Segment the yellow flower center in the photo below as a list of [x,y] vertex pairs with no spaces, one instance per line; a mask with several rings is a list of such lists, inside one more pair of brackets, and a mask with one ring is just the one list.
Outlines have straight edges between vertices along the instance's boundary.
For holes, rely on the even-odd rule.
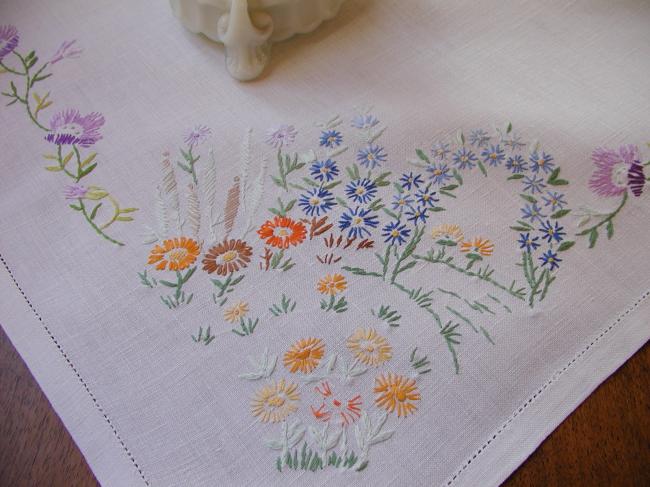
[[356,194],[359,195],[363,195],[365,192],[365,188],[361,187],[358,187],[355,191]]
[[398,237],[400,235],[397,229],[393,229],[391,232],[391,236],[394,237]]
[[289,235],[290,235],[290,231],[288,228],[284,227],[279,227],[275,230],[275,234],[276,236],[285,237]]
[[433,171],[433,174],[437,176],[438,176],[442,174],[442,171],[439,169],[437,169]]
[[362,224],[363,220],[361,217],[357,216],[355,218],[354,216],[353,223],[356,225]]
[[284,398],[278,395],[277,395],[270,397],[267,402],[269,406],[278,408],[279,407],[283,406],[285,402]]
[[311,206],[315,206],[320,204],[320,199],[319,199],[315,197],[311,197],[309,201]]
[[468,157],[467,156],[463,156],[460,158],[462,162],[466,162],[468,161]]
[[496,153],[492,153],[490,156],[491,159],[495,160],[497,157]]
[[174,249],[168,252],[167,257],[170,261],[178,263],[182,262],[186,257],[187,257],[188,253],[187,249],[181,248],[177,248],[179,249]]
[[221,260],[224,262],[230,262],[236,259],[238,255],[237,251],[234,250],[230,250],[228,251],[222,255]]

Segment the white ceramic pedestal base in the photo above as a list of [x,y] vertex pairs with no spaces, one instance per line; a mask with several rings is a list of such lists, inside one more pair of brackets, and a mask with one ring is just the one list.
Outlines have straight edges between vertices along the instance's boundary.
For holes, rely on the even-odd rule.
[[261,74],[269,60],[272,43],[287,39],[296,34],[310,32],[317,28],[322,22],[335,16],[344,0],[170,0],[173,11],[187,29],[195,33],[202,33],[212,40],[223,43],[226,48],[226,63],[229,73],[238,80],[252,80]]

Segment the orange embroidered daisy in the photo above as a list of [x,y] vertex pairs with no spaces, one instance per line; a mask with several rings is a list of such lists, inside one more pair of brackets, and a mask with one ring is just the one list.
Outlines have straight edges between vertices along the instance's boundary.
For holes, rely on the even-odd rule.
[[357,420],[361,415],[362,397],[358,394],[349,399],[341,398],[333,392],[329,382],[325,381],[313,389],[322,396],[322,405],[318,408],[312,406],[310,407],[312,414],[317,421],[329,422],[333,415],[339,416],[341,426],[346,427]]
[[151,250],[147,264],[156,264],[156,270],[166,270],[179,271],[187,268],[195,262],[200,252],[200,246],[195,240],[185,237],[164,240],[161,245],[157,245]]
[[297,246],[305,240],[306,236],[306,227],[300,222],[287,217],[275,216],[272,220],[268,220],[259,228],[257,232],[261,239],[265,240],[268,245],[279,248],[285,249],[292,245]]
[[251,402],[251,412],[253,416],[258,417],[263,423],[276,423],[282,421],[293,412],[297,411],[300,396],[297,390],[298,386],[293,383],[288,383],[283,378],[278,382],[274,382],[266,385],[256,392]]
[[344,291],[347,287],[347,282],[344,276],[340,274],[336,273],[331,275],[329,274],[322,278],[318,281],[317,290],[322,294],[326,294],[332,296],[334,296]]
[[241,301],[226,309],[223,315],[225,320],[231,323],[237,323],[247,314],[249,310],[249,305],[245,302]]
[[453,224],[443,224],[433,228],[431,234],[432,238],[441,244],[446,245],[455,245],[459,243],[464,239],[464,235],[459,225]]
[[385,409],[389,413],[397,412],[398,417],[407,416],[417,410],[416,402],[420,400],[421,396],[417,387],[415,380],[402,376],[389,373],[387,376],[381,375],[375,379],[374,393],[376,394],[375,403],[378,407]]
[[245,241],[232,239],[226,240],[221,243],[214,246],[208,251],[202,261],[204,270],[210,274],[215,273],[223,276],[237,271],[241,268],[247,267],[252,253],[252,249]]
[[462,243],[460,248],[461,252],[479,254],[482,256],[488,256],[492,255],[494,248],[494,244],[490,240],[477,237],[471,241],[467,241]]
[[377,366],[391,359],[392,355],[392,348],[386,339],[377,333],[375,329],[371,328],[359,328],[347,339],[347,347],[353,355],[363,363],[370,366]]
[[310,373],[317,367],[324,354],[325,345],[321,339],[313,338],[308,338],[300,340],[292,345],[289,350],[285,353],[283,361],[284,365],[292,373],[299,371],[303,373]]

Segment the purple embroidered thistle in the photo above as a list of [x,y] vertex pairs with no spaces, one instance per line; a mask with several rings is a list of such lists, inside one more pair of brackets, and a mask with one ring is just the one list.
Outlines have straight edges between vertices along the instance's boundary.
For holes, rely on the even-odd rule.
[[185,135],[184,142],[191,148],[204,142],[211,133],[211,129],[204,125],[197,125],[190,132]]
[[65,199],[71,200],[83,198],[87,195],[88,189],[81,185],[77,184],[73,184],[67,186],[64,192]]
[[638,197],[642,194],[644,187],[646,181],[644,172],[644,168],[640,161],[635,161],[630,167],[627,178],[627,183],[634,196]]
[[0,62],[7,55],[14,51],[18,44],[19,40],[19,35],[17,30],[15,26],[11,25],[4,25],[0,27]]
[[74,59],[79,57],[83,53],[83,49],[74,47],[73,46],[76,40],[72,40],[70,41],[65,41],[62,43],[49,62],[52,65],[64,59]]
[[267,135],[266,143],[272,147],[276,149],[280,149],[284,146],[289,146],[294,142],[298,132],[293,125],[289,125],[283,124],[276,129],[268,130]]
[[45,139],[58,145],[78,145],[84,147],[89,147],[103,138],[98,130],[103,126],[105,121],[103,116],[99,112],[94,112],[84,116],[81,116],[78,110],[69,109],[58,113],[53,116],[50,122],[50,128],[51,132],[46,135]]
[[[639,152],[636,146],[630,145],[628,146],[621,146],[618,151],[606,148],[597,148],[592,155],[592,159],[597,168],[589,181],[589,186],[596,194],[606,197],[614,197],[623,194],[626,190],[628,186],[628,174],[633,166],[639,159]],[[634,181],[638,182],[634,175],[633,176]],[[634,186],[638,190],[638,184]]]

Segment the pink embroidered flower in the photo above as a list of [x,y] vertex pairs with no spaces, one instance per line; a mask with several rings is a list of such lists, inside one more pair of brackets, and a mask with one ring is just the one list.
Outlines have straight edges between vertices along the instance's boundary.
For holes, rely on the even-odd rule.
[[66,187],[64,194],[65,198],[70,200],[83,198],[87,195],[88,189],[81,185],[77,184],[73,184]]
[[282,125],[274,130],[270,130],[267,135],[266,143],[276,149],[281,148],[284,146],[288,146],[295,141],[297,134],[295,127],[291,125]]
[[[629,180],[628,174],[632,170],[634,165],[638,164],[639,154],[638,147],[631,145],[626,146],[621,146],[617,151],[613,149],[603,148],[599,148],[594,151],[592,155],[592,159],[597,168],[589,181],[589,186],[596,194],[606,197],[614,197],[623,194],[628,187]],[[635,184],[636,191],[639,191],[638,184]],[[633,174],[634,183],[638,183],[636,179]],[[638,173],[636,169],[633,172]]]
[[11,25],[2,25],[0,28],[0,62],[7,55],[14,51],[18,44],[19,40],[19,35],[17,30],[15,26]]
[[73,59],[79,57],[83,51],[83,49],[74,47],[73,46],[76,41],[75,39],[70,41],[65,41],[63,42],[50,60],[49,63],[53,65],[60,61],[64,59]]
[[89,147],[98,141],[102,139],[99,129],[105,122],[104,118],[100,113],[94,112],[84,116],[81,116],[78,110],[70,109],[58,113],[53,116],[50,122],[50,126],[51,132],[46,135],[45,139],[58,145],[70,145],[75,144],[84,147]]
[[193,130],[186,134],[184,141],[191,148],[204,142],[211,133],[211,129],[209,127],[202,125],[196,125]]

